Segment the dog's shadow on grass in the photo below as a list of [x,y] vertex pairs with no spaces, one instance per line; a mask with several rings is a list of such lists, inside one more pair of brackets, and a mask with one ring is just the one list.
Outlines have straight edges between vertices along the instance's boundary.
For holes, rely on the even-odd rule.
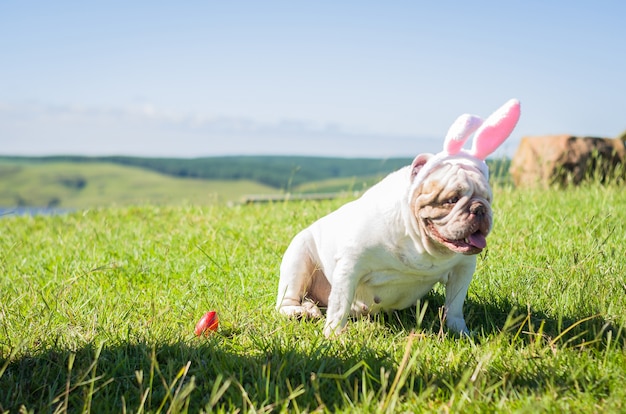
[[[614,339],[624,331],[624,327],[597,315],[576,315],[559,319],[548,315],[546,311],[531,309],[526,305],[512,302],[507,299],[500,298],[496,301],[486,302],[478,302],[468,298],[464,305],[464,312],[467,325],[475,338],[487,337],[501,334],[514,336],[524,344],[537,341],[537,336],[542,336],[548,343],[558,337],[559,343],[598,345],[602,346],[602,341],[597,340],[610,331]],[[384,323],[394,330],[421,330],[431,334],[442,334],[446,333],[444,308],[445,298],[443,294],[432,291],[418,303],[416,307],[394,312],[385,316]]]
[[[74,411],[110,412],[137,411],[151,412],[184,409],[194,412],[221,408],[225,411],[283,411],[295,406],[309,412],[324,406],[328,410],[345,409],[359,403],[380,404],[399,370],[399,357],[367,345],[367,340],[357,341],[349,336],[329,342],[321,334],[312,339],[306,348],[302,348],[297,333],[311,330],[295,325],[293,332],[259,335],[250,350],[237,343],[238,333],[226,330],[210,337],[151,344],[139,340],[98,346],[91,344],[73,351],[59,346],[44,350],[0,357],[0,411],[17,412],[22,405],[35,412]],[[602,332],[621,329],[600,318],[576,318],[560,321],[549,318],[545,313],[527,310],[507,301],[488,304],[469,301],[464,305],[468,326],[483,338],[501,334],[520,339],[511,340],[511,346],[524,346],[536,340],[539,331],[548,338],[559,338],[565,344],[569,341],[587,342],[599,348],[603,344],[591,341]],[[392,313],[370,323],[383,325],[394,334],[409,336],[415,330],[438,335],[448,335],[442,327],[443,296],[435,291],[423,299],[421,307]],[[428,390],[439,389],[437,399],[446,398],[445,393],[452,393],[450,385],[462,382],[467,370],[475,370],[470,360],[466,365],[454,367],[439,366],[436,372],[421,372],[416,365],[411,382],[403,383],[401,393],[415,396],[428,394]],[[522,393],[550,386],[556,375],[565,385],[568,381],[567,370],[547,374],[539,371],[510,385],[520,389]],[[289,321],[286,326],[291,327],[299,322]],[[493,371],[494,378],[501,374]]]
[[[363,380],[364,373],[369,376],[383,372],[393,375],[394,361],[378,352],[363,346],[348,352],[336,352],[337,343],[320,338],[313,352],[304,352],[296,348],[297,337],[286,341],[278,336],[267,336],[258,348],[242,349],[234,344],[229,331],[206,338],[196,338],[190,341],[157,344],[129,343],[98,347],[92,344],[76,350],[57,348],[13,358],[0,358],[0,412],[19,412],[24,406],[30,412],[78,412],[82,411],[103,412],[176,412],[184,408],[190,412],[221,410],[226,412],[281,411],[297,405],[300,410],[311,411],[323,407],[330,409],[344,407],[351,398],[345,393],[354,393],[353,386]],[[367,382],[375,394],[381,383],[375,379]]]

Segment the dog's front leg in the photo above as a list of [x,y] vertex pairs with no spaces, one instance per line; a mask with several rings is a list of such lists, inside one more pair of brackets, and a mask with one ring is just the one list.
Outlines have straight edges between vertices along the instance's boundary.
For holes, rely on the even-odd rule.
[[327,318],[324,330],[324,335],[328,338],[340,334],[344,327],[346,326],[352,303],[354,300],[358,278],[354,268],[354,262],[340,260],[337,264],[332,276],[332,285],[329,297],[327,311]]
[[469,331],[466,325],[463,314],[463,306],[476,264],[475,256],[473,260],[468,261],[468,263],[455,268],[449,276],[446,286],[445,308],[446,324],[449,330],[460,334],[469,335]]

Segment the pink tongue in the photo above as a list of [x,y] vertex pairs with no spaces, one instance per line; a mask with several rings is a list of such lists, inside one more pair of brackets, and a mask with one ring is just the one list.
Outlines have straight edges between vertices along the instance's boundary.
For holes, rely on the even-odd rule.
[[482,249],[486,247],[486,240],[485,236],[481,233],[477,232],[469,236],[469,243],[473,246]]

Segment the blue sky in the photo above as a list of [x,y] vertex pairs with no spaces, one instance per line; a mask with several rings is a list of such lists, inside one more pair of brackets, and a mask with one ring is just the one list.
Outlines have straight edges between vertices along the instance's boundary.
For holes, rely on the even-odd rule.
[[511,97],[522,101],[522,116],[517,128],[499,152],[512,155],[521,136],[562,133],[614,137],[626,130],[626,2],[620,1],[414,1],[158,1],[56,2],[0,0],[0,154],[31,155],[62,154],[168,156],[187,157],[232,154],[287,154],[388,157],[439,151],[445,131],[458,115],[468,112],[486,116]]

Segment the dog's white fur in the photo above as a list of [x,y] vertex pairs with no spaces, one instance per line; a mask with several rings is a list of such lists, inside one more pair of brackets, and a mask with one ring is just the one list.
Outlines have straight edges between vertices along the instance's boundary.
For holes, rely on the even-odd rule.
[[463,334],[469,333],[463,315],[463,305],[476,265],[476,254],[485,247],[485,238],[492,226],[491,192],[485,172],[464,156],[450,157],[434,168],[419,182],[414,178],[432,155],[422,153],[412,164],[388,176],[357,199],[315,222],[295,236],[284,255],[280,270],[277,307],[281,313],[292,316],[322,317],[319,307],[327,307],[324,334],[328,337],[341,332],[346,325],[348,316],[407,308],[413,306],[439,282],[445,285],[445,316],[448,329]]

